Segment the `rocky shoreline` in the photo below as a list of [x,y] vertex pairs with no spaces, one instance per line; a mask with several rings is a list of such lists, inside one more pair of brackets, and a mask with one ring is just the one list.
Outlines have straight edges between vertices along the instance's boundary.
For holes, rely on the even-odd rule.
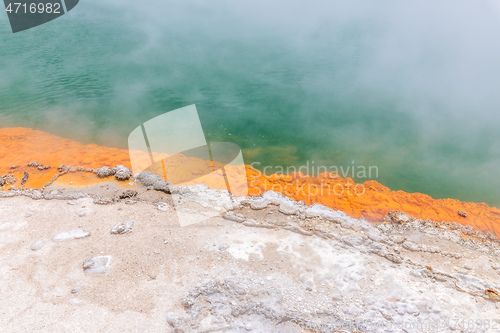
[[[309,206],[270,190],[259,197],[232,197],[232,203],[221,200],[221,190],[212,190],[205,186],[172,186],[154,174],[142,173],[135,181],[107,182],[77,189],[53,184],[40,190],[18,189],[0,192],[0,252],[2,256],[2,326],[5,332],[64,332],[68,326],[72,331],[129,332],[277,332],[494,332],[495,319],[500,318],[500,247],[497,240],[468,226],[417,219],[401,212],[391,212],[381,224],[373,224],[318,204]],[[169,193],[182,193],[183,200],[194,205],[217,207],[220,213],[199,224],[179,227],[176,210]],[[467,326],[466,318],[475,320],[474,326]],[[426,327],[439,322],[438,330]],[[107,178],[116,175],[106,169]]]
[[[263,193],[272,190],[280,192],[298,201],[303,201],[309,205],[319,203],[336,210],[342,211],[355,218],[362,216],[371,222],[381,222],[390,211],[403,211],[408,214],[421,219],[428,219],[439,222],[456,222],[463,225],[469,225],[478,230],[492,233],[496,238],[500,237],[500,209],[479,202],[463,202],[452,199],[436,199],[421,193],[410,193],[392,190],[373,180],[358,185],[349,178],[343,178],[338,175],[325,173],[315,177],[299,173],[284,175],[278,174],[266,175],[248,165],[246,165],[246,181],[239,179],[232,189],[238,191],[248,189],[250,195],[259,196]],[[85,186],[105,182],[116,177],[112,175],[105,177],[115,168],[102,166],[122,165],[130,168],[130,152],[126,149],[111,148],[92,144],[87,145],[29,128],[5,128],[0,131],[0,148],[4,153],[0,158],[0,186],[0,192],[24,188],[46,189],[50,184],[60,185]],[[151,161],[149,155],[146,151],[141,158],[141,168],[149,167]],[[361,191],[362,195],[352,195],[352,187]],[[153,152],[154,158],[158,160],[167,157]],[[95,170],[102,170],[99,174],[106,176],[101,179]],[[217,184],[207,183],[211,188],[216,188]],[[179,160],[181,170],[185,173],[190,173],[183,169]],[[346,189],[339,193],[336,189]]]

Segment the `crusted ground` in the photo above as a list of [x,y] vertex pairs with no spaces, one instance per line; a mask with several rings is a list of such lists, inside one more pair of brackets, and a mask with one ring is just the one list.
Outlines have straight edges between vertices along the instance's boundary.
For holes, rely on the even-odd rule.
[[[398,212],[392,212],[383,224],[374,225],[320,205],[307,206],[271,191],[258,198],[238,198],[201,186],[189,188],[144,186],[132,182],[122,186],[108,182],[77,190],[52,185],[42,191],[34,190],[2,192],[0,200],[1,305],[0,324],[3,332],[370,332],[494,332],[500,330],[500,298],[497,292],[500,288],[500,248],[498,242],[472,229],[451,223],[445,224],[419,220]],[[199,223],[181,224],[180,216],[201,213],[207,217]],[[175,193],[183,204],[176,203]]]

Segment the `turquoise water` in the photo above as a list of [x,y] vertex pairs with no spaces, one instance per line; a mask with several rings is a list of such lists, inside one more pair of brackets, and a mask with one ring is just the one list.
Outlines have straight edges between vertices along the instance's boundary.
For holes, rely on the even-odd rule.
[[474,4],[458,1],[402,3],[398,1],[311,1],[276,1],[271,4],[263,1],[175,1],[167,3],[157,0],[146,2],[85,0],[65,16],[42,26],[12,35],[5,12],[0,15],[0,127],[31,127],[83,142],[126,148],[128,134],[140,124],[164,112],[196,103],[208,141],[232,141],[242,147],[247,164],[258,162],[258,167],[273,166],[267,171],[279,171],[279,167],[307,165],[346,167],[377,166],[378,174],[371,177],[394,190],[425,193],[437,198],[452,198],[500,205],[500,135],[499,130],[500,88],[500,17],[489,3]]

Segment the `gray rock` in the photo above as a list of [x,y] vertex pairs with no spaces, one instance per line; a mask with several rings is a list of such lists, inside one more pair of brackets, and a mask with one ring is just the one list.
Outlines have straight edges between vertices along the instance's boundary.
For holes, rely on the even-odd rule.
[[112,234],[124,234],[129,233],[131,232],[134,225],[134,222],[132,221],[126,221],[118,223],[110,230],[111,235]]
[[174,328],[176,326],[177,322],[175,315],[173,313],[169,312],[168,314],[167,312],[166,318],[167,322],[170,326]]
[[109,167],[105,166],[106,167],[99,168],[94,171],[98,177],[103,178],[109,177],[115,174],[116,170],[114,169],[110,169]]
[[[305,230],[297,226],[284,226],[283,229],[291,231],[305,236],[312,236],[313,234],[312,232],[308,231]],[[268,225],[271,227],[269,228],[273,228],[276,226],[272,225]]]
[[157,175],[147,171],[143,171],[137,176],[137,180],[141,181],[142,182],[144,186],[149,187],[147,186],[152,186],[156,183],[163,180],[162,179],[161,177]]
[[[67,166],[62,164],[60,165],[59,165],[57,169],[58,169],[59,172],[63,173],[68,172],[68,171],[70,167],[71,166]],[[38,164],[37,167],[40,167],[41,165],[42,164]]]
[[221,217],[229,221],[240,223],[244,222],[247,219],[240,214],[237,215],[233,214],[226,214]]
[[55,242],[59,242],[71,240],[84,238],[90,236],[91,232],[87,230],[73,229],[75,230],[72,230],[60,233],[55,236],[54,235],[53,241]]
[[407,239],[403,236],[397,235],[392,235],[388,237],[390,238],[389,239],[393,242],[397,244],[401,244]]
[[35,160],[36,161],[32,161],[27,164],[27,166],[32,167],[37,167],[43,165],[41,164],[37,161]]
[[37,190],[33,190],[32,193],[31,198],[35,200],[38,200],[43,199],[43,193],[41,191]]
[[161,202],[159,203],[158,203],[157,207],[160,211],[164,211],[165,212],[170,210],[170,206],[166,203]]
[[256,210],[260,210],[264,209],[268,207],[269,201],[266,199],[261,199],[259,200],[254,200],[250,202],[250,205],[251,209]]
[[36,251],[40,250],[44,245],[45,245],[46,241],[45,239],[39,239],[31,245],[31,250]]
[[390,211],[387,216],[389,219],[396,223],[402,224],[411,222],[415,219],[410,215],[409,214],[399,211]]
[[75,305],[81,305],[85,303],[86,302],[78,298],[71,298],[69,301],[70,304]]
[[99,256],[91,259],[88,259],[83,262],[83,269],[86,273],[95,274],[103,273],[107,272],[111,269],[112,257],[113,256]]
[[316,287],[314,282],[314,278],[312,274],[310,273],[305,273],[300,276],[301,283],[302,282],[306,288],[306,290],[311,291],[316,290]]
[[385,253],[381,255],[388,260],[397,264],[401,264],[403,261],[403,259],[399,256],[395,254],[391,253]]
[[16,182],[17,180],[17,178],[12,174],[6,174],[8,175],[3,176],[3,178],[7,184],[11,184]]
[[289,204],[283,203],[279,205],[279,212],[280,212],[285,215],[294,215],[298,214],[298,208],[295,206]]
[[7,222],[5,223],[0,225],[0,231],[4,231],[10,228],[12,224],[13,223]]
[[76,287],[71,290],[71,293],[75,294],[76,293],[77,293],[83,289],[83,287],[81,286],[77,287]]
[[164,180],[160,180],[153,184],[153,189],[157,191],[162,191],[168,194],[171,192],[169,187],[170,183]]
[[237,207],[237,205],[235,203],[231,202],[229,203],[223,203],[222,208],[226,211],[228,212],[231,211],[235,210]]
[[100,197],[96,198],[93,201],[94,204],[102,205],[106,205],[114,203],[114,200],[111,198],[98,198]]
[[228,249],[229,247],[229,245],[224,243],[225,244],[221,244],[218,249],[222,252]]
[[372,232],[368,234],[368,238],[373,241],[378,242],[387,243],[388,241],[388,237],[380,233],[376,232]]
[[138,192],[134,190],[126,190],[120,194],[119,198],[122,199],[126,199],[131,198],[137,196]]
[[353,236],[351,237],[347,237],[341,238],[342,242],[343,242],[347,245],[354,247],[358,247],[361,246],[364,242],[365,241],[364,237],[360,236]]
[[415,243],[409,241],[405,241],[402,246],[406,249],[410,251],[420,251],[420,247]]
[[128,180],[133,177],[132,171],[128,168],[122,165],[117,165],[119,166],[115,166],[112,170],[114,171],[114,175],[117,180],[122,181]]
[[26,218],[28,218],[32,216],[33,214],[33,212],[26,212],[25,215]]
[[441,251],[442,250],[438,247],[436,246],[422,246],[422,251],[426,252],[435,253],[440,253]]
[[148,171],[143,171],[140,173],[135,175],[135,179],[138,181],[143,182],[144,178],[148,176],[152,175],[154,174]]

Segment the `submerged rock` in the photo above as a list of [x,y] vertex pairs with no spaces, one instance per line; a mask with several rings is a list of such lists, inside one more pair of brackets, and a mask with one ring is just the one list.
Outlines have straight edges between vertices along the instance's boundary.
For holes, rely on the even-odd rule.
[[25,171],[22,179],[21,184],[22,185],[24,185],[28,179],[29,178],[29,174],[26,172]]
[[15,183],[17,180],[17,179],[13,174],[9,174],[2,177],[4,178],[6,183],[9,184]]
[[54,235],[53,241],[55,242],[59,242],[71,240],[84,238],[90,236],[91,232],[87,230],[75,229],[73,230],[72,230],[60,233],[55,236]]
[[[58,169],[59,172],[64,173],[68,172],[68,171],[70,167],[71,166],[67,166],[63,164],[59,165],[57,169]],[[41,166],[39,163],[37,166]]]
[[113,256],[99,256],[91,259],[86,259],[83,263],[83,269],[86,273],[95,274],[103,273],[107,272],[111,269],[112,257]]
[[132,221],[124,221],[126,222],[121,222],[116,224],[110,231],[111,234],[124,234],[129,233],[131,232],[134,225],[134,222]]

